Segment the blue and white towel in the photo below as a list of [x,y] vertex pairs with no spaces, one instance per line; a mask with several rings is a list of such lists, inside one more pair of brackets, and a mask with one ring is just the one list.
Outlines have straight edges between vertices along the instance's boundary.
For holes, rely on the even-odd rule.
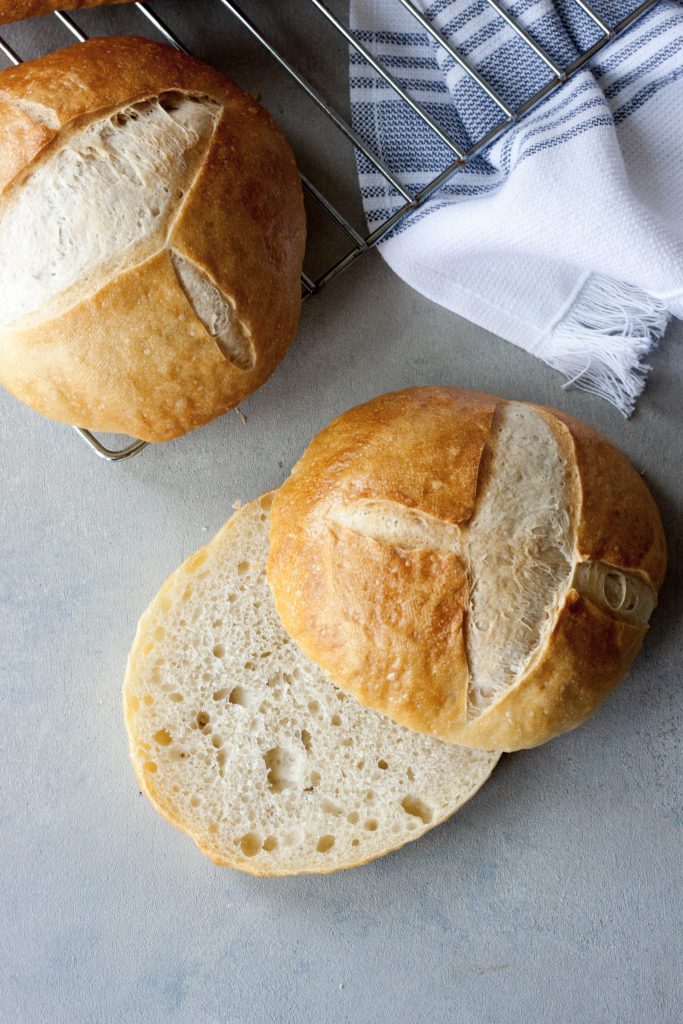
[[[563,373],[569,382],[607,398],[625,415],[632,413],[648,369],[643,360],[664,331],[670,315],[683,316],[683,9],[679,1],[662,0],[594,60],[456,174],[379,245],[384,259],[405,281],[433,300],[531,352]],[[362,43],[382,62],[450,137],[465,149],[500,119],[500,110],[395,0],[351,0],[351,27]],[[517,107],[551,77],[548,69],[485,0],[418,0],[416,5],[498,92],[508,106]],[[351,51],[351,97],[354,128],[414,196],[453,160],[453,154],[429,131],[361,57]],[[574,0],[502,0],[504,6],[545,48],[551,58],[565,67],[600,35]],[[358,160],[365,214],[372,230],[402,205],[403,199],[362,154]],[[592,0],[592,5],[612,26],[637,6],[636,0]]]

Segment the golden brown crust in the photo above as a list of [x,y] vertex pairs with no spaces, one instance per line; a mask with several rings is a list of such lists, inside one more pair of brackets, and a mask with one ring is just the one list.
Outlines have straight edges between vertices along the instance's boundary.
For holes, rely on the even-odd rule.
[[[224,98],[224,112],[215,131],[211,147],[169,239],[174,249],[200,267],[217,287],[234,302],[256,348],[257,362],[248,384],[228,408],[261,385],[285,353],[297,326],[301,301],[300,273],[305,237],[305,227],[300,185],[293,155],[264,109],[237,90]],[[230,217],[215,214],[222,209],[230,210]]]
[[313,439],[292,472],[291,479],[277,493],[278,503],[287,502],[290,492],[306,509],[323,506],[328,494],[348,500],[381,499],[416,509],[447,522],[456,523],[469,519],[474,509],[480,460],[489,435],[494,409],[502,400],[491,396],[456,388],[424,387],[383,395],[348,411],[331,422]]
[[348,412],[331,423],[312,442],[275,498],[272,510],[268,575],[281,621],[307,655],[337,683],[361,701],[412,728],[441,735],[466,717],[468,675],[463,633],[463,616],[469,600],[465,567],[457,556],[447,551],[403,551],[329,523],[332,507],[371,498],[419,511],[444,522],[457,523],[470,518],[474,509],[479,467],[498,399],[453,389],[422,388],[381,397]]
[[0,382],[23,401],[52,418],[96,430],[128,433],[152,442],[174,438],[226,412],[265,381],[284,354],[296,329],[300,307],[300,273],[305,237],[305,221],[301,189],[292,152],[267,113],[222,75],[173,49],[139,38],[109,37],[94,40],[0,73],[0,139],[11,143],[0,157],[0,181],[5,199],[37,161],[45,158],[68,132],[114,109],[169,91],[208,96],[224,107],[208,150],[166,244],[192,260],[229,300],[235,300],[238,318],[250,330],[255,359],[252,369],[241,370],[227,359],[191,309],[165,249],[136,266],[127,268],[91,293],[79,294],[65,312],[47,312],[41,323],[36,316],[0,333]]
[[493,749],[492,745],[500,744],[500,749],[509,751],[536,746],[581,724],[626,675],[643,642],[648,627],[631,625],[608,615],[571,589],[567,595],[546,643],[517,686],[477,718],[470,720],[465,729],[459,732],[460,741],[481,749]]
[[[334,509],[365,501],[392,503],[404,517],[407,511],[449,524],[467,523],[477,502],[477,479],[498,398],[451,389],[421,388],[383,396],[339,417],[316,437],[274,499],[271,517],[271,543],[268,576],[282,623],[302,649],[339,685],[363,703],[416,730],[480,749],[512,749],[536,745],[580,723],[624,676],[642,642],[647,625],[631,623],[569,590],[550,630],[518,683],[484,712],[475,715],[467,706],[468,670],[464,638],[470,586],[465,563],[454,550],[417,547],[413,551],[339,526]],[[552,427],[577,478],[573,498],[578,561],[587,559],[643,576],[657,592],[665,565],[665,545],[659,513],[643,482],[621,454],[593,430],[552,410],[539,410]]]
[[[0,193],[30,162],[37,154],[53,140],[56,132],[46,125],[38,122],[17,105],[12,96],[0,91]],[[0,75],[0,85],[2,82],[2,75]]]
[[5,23],[17,21],[31,17],[44,15],[57,10],[75,10],[95,7],[107,4],[124,3],[130,3],[134,0],[0,0],[0,23]]
[[[68,423],[99,424],[98,429],[130,434],[151,441],[167,440],[204,423],[237,404],[259,384],[260,365],[251,371],[241,371],[225,358],[192,309],[179,285],[166,250],[139,266],[118,275],[92,297],[58,317],[59,330],[46,330],[44,324],[13,331],[0,331],[3,383],[16,397],[43,414]],[[117,343],[103,350],[102,333],[107,326]],[[74,373],[74,352],[79,352],[78,374]],[[26,361],[26,351],[31,351],[31,362]]]
[[555,410],[547,410],[555,419],[563,424],[573,443],[573,453],[581,488],[581,503],[577,526],[577,548],[582,559],[604,562],[622,569],[643,573],[655,591],[660,590],[666,570],[666,541],[657,506],[642,478],[623,454],[594,429],[568,415]]

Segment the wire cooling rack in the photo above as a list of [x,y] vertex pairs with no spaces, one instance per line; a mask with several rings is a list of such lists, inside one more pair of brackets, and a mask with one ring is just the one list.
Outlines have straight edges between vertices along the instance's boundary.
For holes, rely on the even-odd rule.
[[[462,167],[581,68],[599,51],[659,1],[644,0],[615,25],[609,25],[587,0],[567,0],[580,8],[595,28],[596,40],[567,66],[560,66],[499,0],[484,0],[547,68],[548,80],[519,106],[509,106],[492,86],[425,16],[411,0],[394,0],[460,67],[471,79],[499,112],[499,121],[465,149],[443,130],[420,101],[416,100],[322,0],[300,0],[297,10],[298,16],[322,16],[331,27],[410,109],[436,141],[449,151],[449,162],[430,182],[413,194],[401,182],[393,169],[368,146],[348,121],[290,61],[282,49],[269,40],[242,8],[229,0],[212,0],[226,14],[226,33],[235,19],[322,112],[338,132],[375,167],[401,198],[397,209],[382,223],[367,234],[357,230],[335,203],[305,175],[301,176],[305,193],[347,238],[348,250],[329,267],[314,276],[302,273],[302,290],[305,298],[317,292],[328,282],[338,276],[444,184]],[[121,461],[141,451],[147,443],[136,439],[121,449],[109,448],[88,430],[75,428],[97,456],[112,462]],[[146,2],[137,2],[133,6],[164,40],[185,53],[189,52],[175,31]],[[74,18],[62,11],[52,15],[80,43],[88,38]],[[0,51],[11,64],[20,64],[23,58],[0,35]]]

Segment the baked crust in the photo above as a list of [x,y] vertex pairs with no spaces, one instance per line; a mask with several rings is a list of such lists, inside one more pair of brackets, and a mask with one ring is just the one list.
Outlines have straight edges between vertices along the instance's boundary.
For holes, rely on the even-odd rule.
[[31,17],[43,15],[59,10],[74,10],[101,6],[105,4],[126,3],[134,2],[132,0],[0,0],[0,23],[6,23],[20,20]]
[[501,742],[501,749],[509,751],[536,746],[581,724],[626,675],[643,642],[648,627],[633,625],[613,618],[572,589],[568,593],[548,638],[518,684],[478,717],[469,721],[462,734],[470,745],[480,749],[492,749],[491,744]]
[[[626,673],[645,636],[646,624],[629,622],[569,588],[539,648],[512,689],[479,714],[468,713],[468,664],[464,636],[471,584],[464,562],[453,549],[410,549],[340,527],[337,508],[365,501],[393,503],[402,513],[419,514],[427,523],[466,524],[476,507],[478,475],[498,398],[449,388],[419,388],[383,396],[340,416],[316,437],[277,494],[272,507],[268,576],[282,623],[302,649],[338,685],[362,702],[411,728],[472,747],[511,750],[535,745],[581,723]],[[572,500],[577,561],[598,561],[603,567],[638,575],[655,593],[663,580],[666,559],[664,534],[657,509],[643,481],[626,459],[596,432],[557,412],[535,408],[548,420],[576,477]]]
[[330,516],[335,507],[369,499],[388,502],[454,525],[470,518],[474,510],[479,469],[497,399],[466,392],[435,388],[415,389],[381,397],[345,413],[318,434],[275,497],[272,513],[268,573],[277,609],[285,627],[309,658],[319,664],[332,680],[365,704],[416,730],[443,735],[466,716],[468,671],[462,627],[469,592],[464,564],[456,555],[445,551],[404,551],[334,525]]
[[577,548],[580,559],[597,561],[642,574],[655,592],[661,588],[666,570],[667,555],[665,534],[656,504],[642,478],[622,453],[593,428],[564,413],[554,410],[545,410],[564,427],[570,438],[581,491],[580,515],[577,520]]
[[[96,430],[128,433],[152,442],[174,438],[226,412],[265,381],[284,354],[296,329],[300,308],[300,272],[305,240],[305,220],[300,182],[291,150],[267,113],[218,72],[168,47],[133,37],[99,38],[0,73],[0,144],[0,205],[67,134],[124,106],[170,91],[209,97],[223,108],[201,165],[161,251],[121,270],[90,292],[85,285],[70,289],[66,310],[46,308],[0,331],[0,382],[17,397],[51,418]],[[241,370],[225,357],[190,305],[168,257],[169,248],[192,261],[234,306],[254,349],[253,367]]]

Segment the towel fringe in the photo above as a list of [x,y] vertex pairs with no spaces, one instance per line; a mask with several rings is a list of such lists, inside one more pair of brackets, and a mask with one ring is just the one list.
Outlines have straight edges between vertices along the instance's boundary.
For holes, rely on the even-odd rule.
[[642,359],[654,349],[665,330],[672,313],[664,301],[653,297],[641,289],[598,274],[591,274],[567,314],[553,329],[536,354],[567,378],[564,388],[573,386],[600,396],[612,403],[627,418],[634,412],[636,399],[643,391],[650,366]]

